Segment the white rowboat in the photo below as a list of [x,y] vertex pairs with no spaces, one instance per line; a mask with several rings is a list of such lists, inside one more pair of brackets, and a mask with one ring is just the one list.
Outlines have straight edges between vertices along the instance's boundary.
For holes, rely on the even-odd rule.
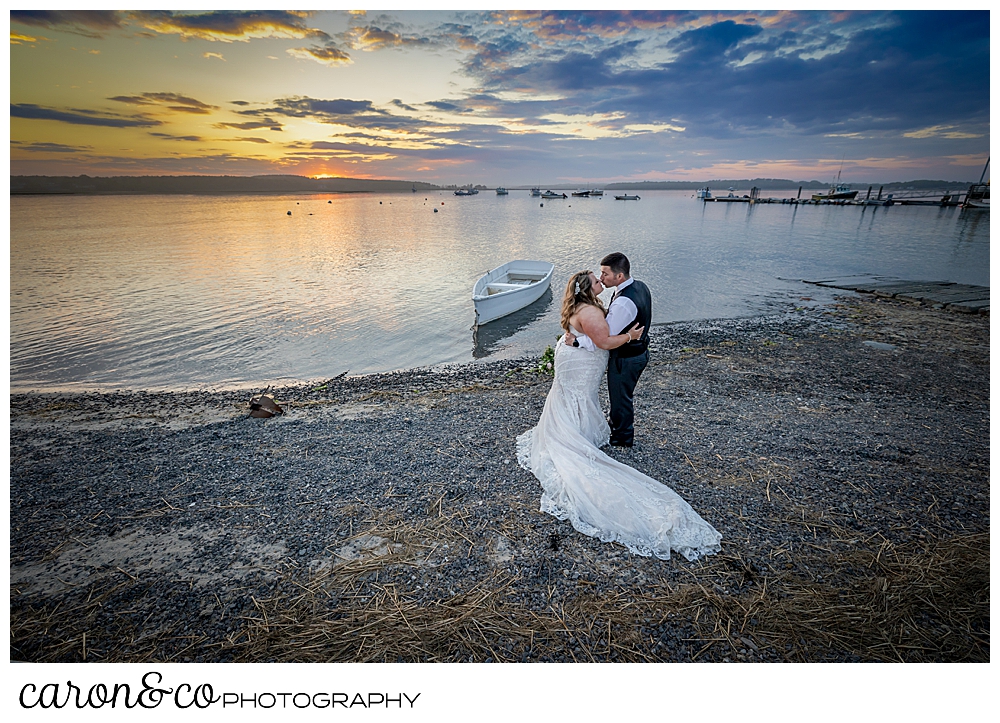
[[514,260],[506,263],[485,273],[475,284],[473,290],[473,298],[476,314],[476,324],[481,325],[512,313],[538,300],[549,286],[554,266],[548,262],[529,260]]

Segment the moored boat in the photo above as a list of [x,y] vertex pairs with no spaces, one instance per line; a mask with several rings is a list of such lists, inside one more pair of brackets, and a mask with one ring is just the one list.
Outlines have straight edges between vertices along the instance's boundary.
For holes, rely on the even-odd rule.
[[989,157],[981,175],[979,183],[971,185],[966,194],[965,200],[962,205],[962,209],[970,209],[989,210],[990,204],[990,186],[989,181],[983,182],[986,176],[986,172],[989,167],[990,160]]
[[560,198],[564,199],[568,196],[564,193],[560,193],[554,192],[550,190],[547,190],[541,194],[542,199],[543,198],[549,199]]
[[835,181],[831,186],[826,194],[812,194],[811,198],[813,201],[830,200],[853,200],[857,195],[859,191],[852,191],[849,186],[840,182],[843,165],[843,160]]
[[601,189],[592,189],[588,192],[590,196],[603,196],[605,192]]
[[823,194],[822,193],[812,194],[811,198],[815,201],[820,200],[852,200],[858,195],[858,190],[851,190],[849,185],[839,183],[830,187],[827,193]]
[[615,200],[641,200],[639,195],[632,194],[625,194],[621,195],[615,195]]
[[536,187],[535,187],[530,190],[530,195],[534,197],[537,197],[542,195],[540,188]]
[[475,188],[462,188],[464,189],[459,189],[454,192],[454,195],[459,196],[469,196],[476,195],[480,192]]
[[548,262],[533,260],[516,260],[508,262],[485,273],[474,285],[472,296],[475,308],[477,325],[484,324],[512,313],[538,300],[549,287],[554,265]]
[[709,187],[706,187],[702,189],[698,189],[697,194],[697,198],[703,200],[713,198]]
[[972,209],[989,210],[990,206],[990,201],[989,184],[972,184],[966,193],[966,197],[962,205],[962,209]]
[[508,190],[504,187],[498,187],[496,190],[496,194],[499,195],[508,195]]

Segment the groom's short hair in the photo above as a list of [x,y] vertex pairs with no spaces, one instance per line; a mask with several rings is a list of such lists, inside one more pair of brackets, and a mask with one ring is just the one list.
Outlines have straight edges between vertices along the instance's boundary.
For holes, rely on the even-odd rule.
[[630,263],[627,257],[623,254],[619,252],[612,252],[600,260],[600,265],[609,267],[613,273],[621,273],[626,276],[630,276]]

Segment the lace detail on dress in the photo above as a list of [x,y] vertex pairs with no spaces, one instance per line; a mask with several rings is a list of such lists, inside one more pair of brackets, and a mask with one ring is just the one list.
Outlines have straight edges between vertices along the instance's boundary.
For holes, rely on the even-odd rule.
[[636,554],[669,560],[671,549],[690,560],[720,551],[721,535],[670,488],[604,454],[598,447],[607,443],[610,431],[599,404],[598,389],[607,364],[608,352],[601,350],[594,352],[567,346],[560,341],[555,351],[555,377],[538,424],[516,438],[518,464],[536,476],[542,485],[541,511],[570,522],[576,530],[606,542],[619,542]]

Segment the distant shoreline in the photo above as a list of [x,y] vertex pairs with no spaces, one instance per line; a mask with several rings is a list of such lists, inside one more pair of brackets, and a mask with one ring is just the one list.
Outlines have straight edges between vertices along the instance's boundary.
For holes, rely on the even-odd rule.
[[[10,176],[10,196],[43,195],[212,195],[279,194],[409,193],[451,191],[459,187],[454,185],[437,185],[425,182],[383,179],[322,178],[318,179],[292,175],[240,176],[127,176],[93,177],[82,175],[77,177],[59,176]],[[762,190],[789,189],[826,189],[831,184],[820,181],[796,181],[789,179],[758,178],[754,179],[720,179],[705,181],[653,181],[574,184],[560,183],[539,185],[544,188],[564,191],[585,187],[602,188],[608,190],[666,190],[691,191],[706,187],[721,189],[732,187],[740,189],[758,188]],[[881,187],[886,192],[905,190],[966,190],[971,182],[962,182],[935,180],[916,180],[887,183],[866,181],[850,184],[858,188],[865,186]],[[528,191],[530,186],[507,186],[511,191]],[[476,184],[478,190],[492,190],[492,186]]]
[[[10,196],[131,196],[154,195],[213,195],[217,196],[240,195],[315,195],[319,194],[332,195],[347,195],[361,193],[369,193],[373,191],[313,191],[291,190],[289,191],[148,191],[11,191]],[[403,191],[391,191],[401,193]]]
[[152,195],[175,194],[179,195],[294,194],[381,192],[416,193],[440,190],[437,185],[416,181],[337,178],[314,179],[300,176],[280,175],[244,177],[232,176],[135,176],[91,177],[83,175],[76,177],[50,176],[10,176],[10,195]]

